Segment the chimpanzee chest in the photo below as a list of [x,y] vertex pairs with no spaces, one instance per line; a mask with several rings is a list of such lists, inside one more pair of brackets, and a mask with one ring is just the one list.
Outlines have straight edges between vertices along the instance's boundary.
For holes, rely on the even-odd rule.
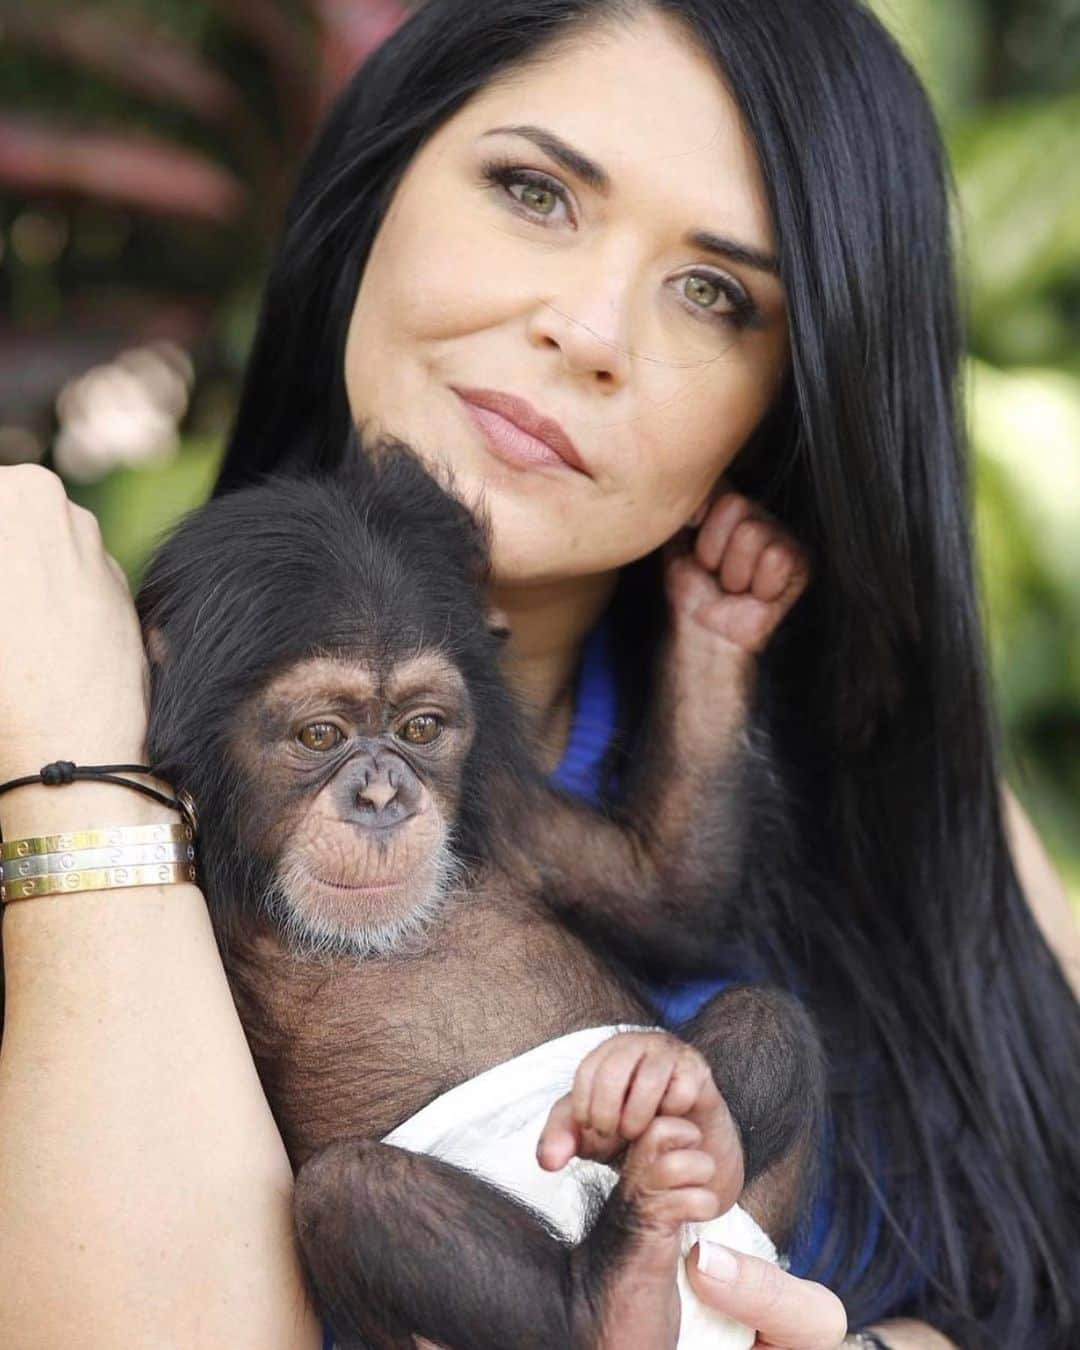
[[433,927],[423,948],[410,955],[319,963],[301,960],[284,951],[274,934],[263,930],[235,948],[226,961],[232,991],[270,1104],[295,1166],[331,1139],[347,1136],[381,1137],[443,1092],[491,1067],[549,1039],[585,1027],[623,1021],[652,1021],[655,1015],[605,963],[536,904],[473,895]]

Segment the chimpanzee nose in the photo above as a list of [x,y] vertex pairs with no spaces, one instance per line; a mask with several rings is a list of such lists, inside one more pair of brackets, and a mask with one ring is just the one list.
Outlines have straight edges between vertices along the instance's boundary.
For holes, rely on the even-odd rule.
[[356,765],[356,775],[352,781],[353,805],[359,823],[379,827],[394,825],[406,820],[416,812],[419,798],[419,786],[409,768],[398,761],[388,762],[371,758]]
[[397,787],[391,780],[391,774],[375,780],[361,787],[357,794],[360,802],[367,802],[379,812],[397,796]]

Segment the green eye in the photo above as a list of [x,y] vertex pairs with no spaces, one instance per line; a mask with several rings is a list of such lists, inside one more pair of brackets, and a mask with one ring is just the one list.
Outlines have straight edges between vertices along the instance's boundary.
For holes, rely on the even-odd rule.
[[327,751],[336,747],[343,738],[341,731],[334,724],[324,723],[316,723],[304,728],[299,735],[299,739],[306,748],[316,751]]
[[685,292],[703,308],[708,309],[713,307],[724,293],[716,281],[706,276],[699,274],[694,274],[683,279],[692,283],[692,289]]
[[399,733],[400,738],[412,744],[425,745],[432,743],[442,732],[443,724],[441,719],[433,715],[426,714],[414,717],[404,724]]

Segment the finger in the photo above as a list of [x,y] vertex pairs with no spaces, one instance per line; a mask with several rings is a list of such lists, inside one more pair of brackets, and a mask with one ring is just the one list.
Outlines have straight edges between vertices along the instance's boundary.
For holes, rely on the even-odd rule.
[[699,1060],[687,1055],[679,1059],[671,1076],[659,1109],[665,1115],[684,1115],[692,1109],[698,1100],[702,1090],[706,1066]]
[[792,1276],[772,1263],[708,1243],[709,1273],[699,1269],[701,1244],[695,1244],[686,1262],[687,1278],[698,1297],[711,1308],[757,1330],[762,1340],[788,1350],[838,1350],[847,1332],[847,1318],[841,1300],[824,1286]]
[[74,503],[69,501],[68,508],[73,531],[77,537],[94,541],[101,539],[100,521],[93,512]]
[[630,1140],[638,1138],[658,1113],[660,1104],[668,1089],[673,1067],[670,1055],[659,1054],[644,1057],[638,1066],[625,1098],[617,1130],[623,1138]]
[[726,549],[732,534],[739,524],[752,515],[755,509],[754,503],[748,497],[732,493],[719,498],[714,504],[695,540],[695,555],[702,566],[710,572],[715,572]]
[[702,1132],[693,1122],[685,1118],[657,1117],[650,1124],[642,1138],[633,1145],[626,1164],[625,1175],[637,1178],[645,1175],[658,1158],[671,1151],[700,1149],[702,1141]]
[[752,518],[741,521],[732,534],[719,565],[719,578],[724,591],[730,594],[742,594],[748,592],[761,556],[774,537],[774,528],[770,523]]
[[106,563],[110,571],[126,592],[131,593],[131,584],[126,572],[119,562],[110,554],[106,553],[105,556]]
[[574,1121],[581,1127],[588,1125],[590,1118],[590,1107],[594,1077],[602,1058],[602,1054],[607,1048],[606,1043],[585,1057],[577,1068],[571,1090],[571,1095]]
[[786,542],[774,540],[763,549],[752,578],[750,589],[755,598],[764,602],[774,602],[781,597],[795,578],[798,559],[796,550]]
[[580,1139],[578,1128],[574,1120],[571,1094],[566,1094],[553,1105],[538,1141],[537,1150],[537,1159],[541,1167],[550,1171],[560,1171],[579,1151]]
[[646,1055],[640,1046],[619,1046],[599,1066],[594,1077],[588,1122],[592,1128],[605,1135],[613,1135],[617,1133],[627,1090],[639,1065]]
[[645,1179],[647,1186],[657,1190],[669,1190],[687,1187],[707,1187],[714,1177],[716,1170],[715,1160],[707,1153],[699,1149],[677,1149],[662,1154],[648,1170]]

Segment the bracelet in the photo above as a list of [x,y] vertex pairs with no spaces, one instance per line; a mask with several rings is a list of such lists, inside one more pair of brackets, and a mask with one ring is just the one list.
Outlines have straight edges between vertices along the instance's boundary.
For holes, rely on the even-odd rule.
[[0,904],[55,894],[152,884],[196,882],[194,833],[190,825],[159,824],[91,829],[0,843]]
[[846,1338],[843,1345],[853,1347],[857,1350],[892,1350],[874,1331],[863,1330],[849,1334]]
[[[121,846],[80,848],[76,851],[38,852],[8,860],[0,860],[0,883],[12,883],[23,878],[60,875],[73,869],[106,868],[149,865],[156,863],[171,863],[194,862],[195,852],[193,843],[183,841],[171,843],[146,842],[125,847]],[[20,841],[40,844],[42,840]]]
[[195,882],[196,877],[194,863],[173,863],[70,871],[0,884],[0,903],[64,893],[109,889],[120,887]]
[[37,773],[14,779],[0,785],[0,794],[18,787],[40,783],[49,786],[65,786],[77,780],[103,781],[131,788],[181,813],[194,834],[197,830],[197,815],[190,794],[181,789],[174,799],[146,785],[115,775],[125,772],[134,772],[155,776],[153,766],[124,764],[120,765],[80,766],[70,761],[56,761],[42,767]]
[[193,843],[195,835],[190,824],[161,824],[107,827],[87,829],[12,841],[0,844],[0,863],[42,855],[63,854],[75,851]]

